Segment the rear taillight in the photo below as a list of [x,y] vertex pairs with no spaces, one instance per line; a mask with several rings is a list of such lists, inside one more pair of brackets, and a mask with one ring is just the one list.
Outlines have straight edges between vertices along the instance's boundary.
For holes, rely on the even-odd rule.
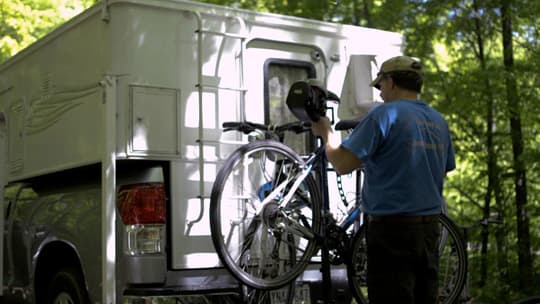
[[164,227],[165,219],[166,199],[164,187],[162,183],[145,183],[143,184],[133,184],[120,187],[118,195],[118,208],[122,221],[125,225],[124,249],[127,254],[133,255],[163,253],[164,244]]
[[122,221],[126,225],[149,224],[161,224],[165,223],[165,191],[162,183],[147,183],[143,184],[134,184],[120,187],[118,198],[118,206]]

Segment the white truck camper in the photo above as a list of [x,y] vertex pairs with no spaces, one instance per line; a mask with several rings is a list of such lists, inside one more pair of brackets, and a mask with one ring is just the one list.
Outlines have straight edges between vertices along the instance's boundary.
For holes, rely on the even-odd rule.
[[[0,65],[0,175],[1,189],[0,227],[3,236],[0,240],[0,303],[236,303],[242,300],[242,288],[221,265],[212,245],[208,215],[209,195],[217,170],[230,153],[250,138],[237,132],[222,133],[222,122],[246,120],[261,123],[281,124],[294,119],[284,102],[289,88],[294,81],[316,78],[343,99],[339,109],[332,112],[336,119],[361,115],[374,104],[375,94],[368,84],[376,70],[376,63],[402,52],[402,36],[396,33],[178,0],[107,0],[92,7]],[[308,134],[291,137],[290,145],[303,150],[313,138]],[[318,290],[312,289],[303,301],[315,303]],[[307,288],[316,282],[305,279]]]

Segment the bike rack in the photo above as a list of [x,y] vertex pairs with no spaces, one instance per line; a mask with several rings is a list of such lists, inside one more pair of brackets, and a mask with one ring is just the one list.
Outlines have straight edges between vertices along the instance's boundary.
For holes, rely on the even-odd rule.
[[[321,232],[322,241],[321,256],[321,261],[322,283],[323,290],[329,291],[324,294],[323,300],[325,304],[329,304],[334,302],[331,296],[332,287],[331,276],[331,269],[329,257],[328,242],[326,236],[326,232],[324,228]],[[328,218],[327,213],[330,208],[329,203],[329,192],[327,187],[322,187],[323,205],[322,227],[326,227],[327,222]],[[328,183],[327,171],[328,161],[325,154],[324,149],[321,155],[320,166],[318,171],[322,181],[321,185],[327,185]]]

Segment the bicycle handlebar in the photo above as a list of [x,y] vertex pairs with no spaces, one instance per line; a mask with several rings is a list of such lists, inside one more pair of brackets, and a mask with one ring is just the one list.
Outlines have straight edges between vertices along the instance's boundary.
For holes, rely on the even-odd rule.
[[222,126],[224,128],[223,132],[234,131],[239,131],[243,133],[248,134],[257,130],[267,131],[267,126],[264,125],[246,121],[244,122],[224,122]]
[[299,121],[296,122],[286,123],[282,125],[265,125],[247,121],[241,122],[224,122],[223,124],[224,132],[231,131],[239,131],[245,134],[251,133],[255,131],[261,131],[267,133],[281,134],[288,130],[297,134],[305,132],[310,130],[311,124],[307,122],[303,122]]

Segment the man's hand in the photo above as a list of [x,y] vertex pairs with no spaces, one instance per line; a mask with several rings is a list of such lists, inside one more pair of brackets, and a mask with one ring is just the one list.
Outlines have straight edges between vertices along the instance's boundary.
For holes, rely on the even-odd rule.
[[329,120],[327,117],[322,117],[316,122],[311,122],[311,130],[314,135],[321,138],[325,146],[326,156],[338,174],[344,174],[349,173],[363,165],[360,159],[359,159],[349,151],[341,147],[341,139],[338,133],[334,133]]
[[325,143],[327,142],[329,134],[333,133],[329,119],[326,117],[322,117],[316,122],[312,121],[311,124],[311,130],[314,136],[317,136],[322,138]]

